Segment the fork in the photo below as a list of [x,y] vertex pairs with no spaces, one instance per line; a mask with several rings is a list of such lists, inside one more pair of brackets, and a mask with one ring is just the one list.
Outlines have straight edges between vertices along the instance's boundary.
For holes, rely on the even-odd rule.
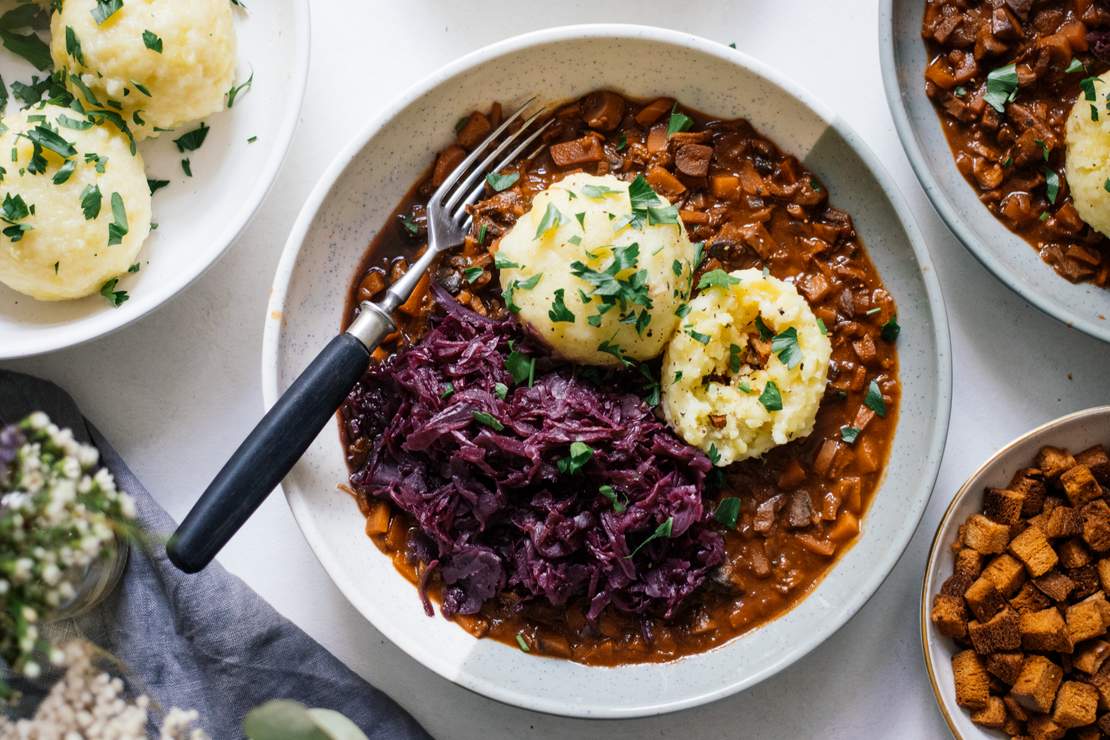
[[[467,208],[482,196],[487,174],[501,170],[515,161],[554,121],[534,125],[547,110],[543,107],[526,117],[525,113],[535,100],[533,96],[507,118],[452,171],[434,193],[427,206],[428,242],[426,250],[405,274],[391,285],[381,301],[360,303],[360,313],[345,332],[334,338],[283,394],[226,463],[167,543],[167,554],[176,567],[189,574],[204,569],[299,460],[369,367],[371,355],[385,337],[397,329],[392,314],[411,297],[419,282],[441,253],[461,245],[472,223]],[[517,129],[509,131],[516,121],[522,121]]]

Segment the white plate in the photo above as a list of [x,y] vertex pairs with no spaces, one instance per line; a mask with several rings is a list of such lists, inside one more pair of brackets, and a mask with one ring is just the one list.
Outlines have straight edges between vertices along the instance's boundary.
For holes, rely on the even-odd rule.
[[1078,452],[1097,444],[1110,445],[1110,406],[1102,406],[1074,413],[1047,423],[1025,434],[1006,445],[981,466],[955,494],[940,523],[933,541],[924,576],[920,614],[922,643],[927,670],[938,705],[950,729],[957,738],[986,740],[1001,737],[999,733],[989,732],[970,721],[970,713],[956,704],[951,657],[960,650],[954,641],[940,633],[930,619],[931,602],[944,582],[953,572],[955,557],[949,546],[957,539],[958,529],[972,514],[980,512],[983,492],[988,487],[1006,487],[1016,471],[1031,465],[1041,447],[1050,445]]
[[[268,0],[249,4],[249,12],[236,11],[240,82],[254,70],[254,86],[237,100],[234,108],[206,119],[212,129],[203,147],[190,155],[193,178],[184,175],[171,133],[140,145],[150,179],[168,179],[172,183],[153,197],[153,220],[159,224],[143,248],[140,273],[123,277],[118,288],[129,291],[130,300],[117,309],[97,295],[77,301],[57,303],[38,302],[0,285],[0,360],[49,352],[85,342],[115,331],[147,314],[187,287],[220,257],[249,222],[276,178],[297,124],[308,73],[310,36],[308,0]],[[0,48],[0,72],[5,82],[28,81],[36,70],[6,50]]]
[[904,204],[874,156],[846,126],[807,93],[758,62],[723,45],[678,32],[634,26],[581,26],[530,33],[480,50],[444,68],[387,107],[333,163],[303,209],[280,262],[268,311],[262,361],[264,397],[270,405],[338,330],[347,288],[367,245],[438,150],[450,141],[452,124],[462,115],[497,98],[508,104],[534,94],[556,102],[605,86],[636,96],[673,95],[694,108],[724,117],[745,116],[786,151],[796,154],[830,186],[832,202],[850,212],[882,276],[898,302],[903,333],[900,342],[904,396],[889,472],[863,524],[863,534],[806,600],[784,616],[717,649],[670,663],[599,668],[534,656],[490,640],[478,640],[445,619],[425,617],[415,590],[367,538],[355,503],[335,487],[346,480],[345,458],[334,426],[326,429],[282,485],[300,528],[330,576],[355,607],[394,643],[440,675],[492,698],[539,711],[586,717],[634,717],[686,708],[737,692],[781,670],[834,633],[876,590],[908,542],[923,511],[936,475],[948,424],[951,375],[946,317],[930,258]]

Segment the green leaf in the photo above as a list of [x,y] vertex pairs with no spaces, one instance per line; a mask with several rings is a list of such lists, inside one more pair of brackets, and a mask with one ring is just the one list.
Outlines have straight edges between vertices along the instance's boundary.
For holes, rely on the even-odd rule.
[[368,740],[367,736],[348,718],[336,711],[324,708],[312,708],[307,711],[318,728],[331,740]]
[[1078,72],[1085,71],[1085,65],[1077,58],[1073,57],[1071,61],[1065,70],[1065,73],[1069,74]]
[[494,258],[494,264],[497,269],[519,269],[521,265],[504,258],[498,253]]
[[797,331],[795,327],[790,327],[772,338],[771,349],[788,368],[795,368],[802,361],[802,351],[797,338]]
[[108,228],[109,232],[109,238],[108,245],[111,246],[122,243],[122,239],[129,231],[127,216],[123,200],[118,192],[113,192],[110,200],[113,214],[113,222],[109,224]]
[[201,147],[207,138],[210,129],[203,121],[198,128],[190,131],[178,138],[174,140],[179,152],[184,153],[191,151],[195,151]]
[[497,382],[494,386],[494,393],[502,400],[506,400],[508,393],[508,386],[503,383]]
[[777,411],[783,409],[781,392],[778,387],[773,381],[769,381],[758,400],[764,407],[768,411]]
[[548,313],[549,317],[553,323],[563,322],[570,323],[575,323],[575,315],[565,306],[565,289],[561,288],[554,291],[554,300],[551,308]]
[[881,417],[885,417],[887,413],[887,409],[883,395],[878,385],[877,380],[873,379],[870,383],[863,403]]
[[520,384],[528,380],[529,387],[533,386],[535,370],[535,359],[524,354],[515,349],[513,342],[509,342],[510,352],[505,361],[506,368],[512,377],[515,383]]
[[511,187],[519,181],[520,173],[515,171],[505,175],[495,173],[491,173],[486,176],[486,182],[494,192],[501,192]]
[[569,450],[569,456],[558,460],[557,465],[559,471],[564,474],[569,475],[575,474],[593,458],[594,453],[593,449],[583,442],[576,441],[571,443]]
[[711,339],[712,338],[708,335],[700,333],[690,327],[685,330],[688,335],[696,341],[707,346]]
[[30,209],[24,200],[21,195],[9,193],[5,195],[2,205],[2,214],[3,220],[9,223],[13,223],[21,220],[30,215]]
[[472,418],[479,423],[492,429],[499,432],[504,429],[504,425],[494,416],[486,412],[474,411],[472,414]]
[[734,374],[740,372],[742,348],[734,343],[730,343],[729,352],[729,371]]
[[142,35],[145,47],[150,50],[160,54],[163,53],[163,40],[156,34],[148,30],[145,30]]
[[68,55],[80,64],[85,64],[82,48],[79,40],[73,28],[67,25],[65,31],[66,50]]
[[480,278],[481,278],[484,273],[484,269],[481,267],[469,267],[463,270],[463,277],[467,282],[472,284]]
[[99,216],[102,206],[102,193],[98,185],[88,185],[83,191],[81,197],[81,207],[86,220],[93,220]]
[[717,465],[720,461],[720,454],[718,449],[715,444],[711,444],[709,449],[706,453],[710,460],[713,465]]
[[91,13],[98,25],[103,23],[123,7],[123,0],[96,0],[96,6],[92,9]]
[[39,123],[33,128],[21,135],[45,149],[52,151],[65,159],[72,157],[78,152],[73,144],[54,131]]
[[861,431],[860,429],[855,427],[845,425],[840,427],[840,435],[843,441],[849,444],[853,444],[857,439]]
[[440,399],[447,399],[455,393],[455,388],[452,382],[446,382],[442,387],[442,391],[440,395]]
[[630,559],[645,546],[654,540],[670,538],[673,530],[673,516],[658,526],[654,532],[631,552],[626,558]]
[[828,330],[824,320],[817,316],[816,321],[819,330],[822,335],[827,336],[828,334]]
[[984,100],[999,112],[1004,113],[1006,103],[1012,101],[1016,96],[1018,89],[1018,78],[1015,63],[992,70],[988,75]]
[[0,28],[0,40],[6,48],[30,63],[40,71],[50,69],[52,62],[49,47],[39,36],[34,33],[22,34]]
[[103,285],[100,291],[100,295],[107,299],[113,307],[118,308],[129,299],[128,291],[116,291],[115,289],[118,283],[118,278],[112,278]]
[[668,123],[667,132],[667,137],[670,138],[673,134],[690,129],[693,125],[693,119],[681,113],[677,112],[677,101],[673,107]]
[[740,498],[735,497],[726,497],[720,501],[714,514],[715,519],[724,526],[729,529],[735,529],[739,515],[741,506]]
[[167,180],[151,179],[148,178],[147,181],[150,194],[153,195],[159,190],[166,187],[171,183]]
[[643,175],[639,174],[629,186],[629,193],[631,205],[634,211],[640,210],[645,211],[650,207],[659,205],[661,202],[659,196],[650,186]]
[[547,207],[537,228],[534,238],[538,239],[552,229],[560,225],[564,220],[562,213],[557,209],[553,203],[548,203]]
[[611,341],[616,337],[615,333],[610,339],[602,342],[597,346],[597,351],[611,355],[618,359],[624,366],[630,366],[634,363],[624,356],[622,348]]
[[757,315],[754,321],[755,325],[760,334],[761,338],[764,340],[769,340],[773,338],[774,333],[764,322],[761,315]]
[[1055,204],[1060,188],[1060,184],[1059,175],[1052,169],[1045,167],[1043,171],[1046,183],[1046,196],[1050,204]]
[[521,650],[526,653],[530,652],[529,646],[521,632],[517,632],[515,636],[516,643]]
[[600,494],[609,500],[615,513],[623,513],[627,508],[626,502],[622,501],[620,496],[611,485],[603,485],[598,488]]
[[1084,97],[1088,102],[1097,100],[1097,94],[1095,90],[1095,84],[1101,81],[1097,77],[1092,76],[1081,79],[1079,84],[1084,93]]
[[881,335],[884,340],[891,343],[896,342],[900,334],[901,328],[897,321],[897,316],[895,315],[881,327]]
[[244,83],[232,86],[227,93],[227,109],[233,108],[239,96],[253,87],[254,72],[253,71]]
[[76,167],[76,160],[70,159],[63,163],[63,164],[54,175],[52,179],[53,184],[58,185],[63,184],[69,180],[74,172]]
[[588,198],[595,199],[599,199],[614,194],[618,194],[622,192],[621,190],[610,188],[608,186],[587,184],[583,186],[583,192]]
[[731,286],[740,284],[741,280],[733,276],[721,269],[714,269],[703,274],[698,282],[697,289],[702,290],[711,287],[727,288]]

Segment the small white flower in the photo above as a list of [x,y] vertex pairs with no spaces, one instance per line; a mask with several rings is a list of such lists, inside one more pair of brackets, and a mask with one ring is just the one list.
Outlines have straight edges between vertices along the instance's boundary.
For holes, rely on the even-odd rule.
[[26,420],[31,429],[36,430],[41,430],[46,428],[50,423],[50,419],[44,412],[36,411],[29,415]]
[[41,667],[35,661],[29,661],[24,664],[22,672],[25,678],[32,680],[37,679],[41,674]]

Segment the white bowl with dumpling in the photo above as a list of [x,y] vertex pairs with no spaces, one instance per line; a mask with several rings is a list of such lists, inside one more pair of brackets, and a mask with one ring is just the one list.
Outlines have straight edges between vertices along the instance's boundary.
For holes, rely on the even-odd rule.
[[[4,153],[15,147],[15,160],[4,154],[0,198],[0,361],[53,351],[101,337],[149,313],[188,286],[219,259],[250,220],[275,179],[296,127],[307,77],[309,44],[308,0],[277,0],[243,9],[223,0],[133,0],[117,7],[90,0],[65,0],[60,10],[33,19],[44,45],[36,66],[6,50],[0,51],[0,73],[12,88],[1,135]],[[41,79],[54,70],[53,85]]]

